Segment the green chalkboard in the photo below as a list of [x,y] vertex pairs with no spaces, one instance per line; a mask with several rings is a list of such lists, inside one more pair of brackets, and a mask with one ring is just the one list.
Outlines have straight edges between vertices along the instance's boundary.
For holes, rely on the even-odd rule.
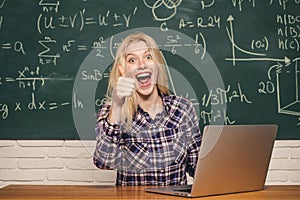
[[104,96],[115,51],[122,40],[129,32],[142,31],[152,35],[159,45],[166,58],[170,88],[173,93],[191,99],[197,111],[201,129],[208,124],[259,124],[274,123],[279,125],[278,139],[300,139],[300,76],[299,72],[300,54],[300,2],[295,0],[246,1],[192,0],[131,0],[115,1],[71,0],[0,0],[0,139],[94,139],[95,116],[100,104],[105,100]]

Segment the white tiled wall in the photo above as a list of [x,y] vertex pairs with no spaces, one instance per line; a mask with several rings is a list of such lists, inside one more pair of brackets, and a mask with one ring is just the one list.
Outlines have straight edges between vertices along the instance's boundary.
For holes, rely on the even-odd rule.
[[[114,171],[97,169],[93,164],[92,160],[92,156],[95,146],[95,141],[78,141],[48,140],[0,140],[0,187],[9,184],[54,184],[83,185],[114,185],[116,175]],[[300,140],[280,141],[279,139],[275,144],[266,184],[300,184]]]

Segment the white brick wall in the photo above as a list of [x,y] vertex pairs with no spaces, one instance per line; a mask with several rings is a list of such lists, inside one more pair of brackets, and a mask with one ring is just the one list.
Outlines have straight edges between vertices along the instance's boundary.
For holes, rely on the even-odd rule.
[[295,140],[291,141],[276,141],[275,146],[272,157],[267,178],[267,184],[300,184],[300,140]]
[[[0,140],[0,187],[9,184],[49,184],[90,185],[114,185],[116,176],[115,171],[97,169],[93,164],[92,160],[92,156],[95,146],[95,141],[90,141],[36,140]],[[278,140],[275,144],[266,184],[300,184],[300,140],[288,141],[282,141]]]
[[99,170],[93,165],[92,156],[95,146],[95,141],[79,141],[33,140],[35,141],[29,140],[2,140],[0,143],[0,187],[9,184],[66,184],[77,185],[81,184],[114,185],[115,181],[115,172],[107,170]]

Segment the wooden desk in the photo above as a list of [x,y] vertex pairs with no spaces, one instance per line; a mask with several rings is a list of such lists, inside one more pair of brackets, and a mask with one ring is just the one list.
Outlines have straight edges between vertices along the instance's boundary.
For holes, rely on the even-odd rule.
[[[0,199],[65,199],[63,200],[72,199],[141,199],[188,199],[188,198],[165,195],[144,192],[144,186],[124,186],[120,187],[110,186],[69,186],[27,185],[11,185],[0,189]],[[279,200],[300,199],[300,185],[294,186],[293,185],[287,186],[266,186],[264,190],[259,191],[224,195],[205,197],[199,198],[203,200],[225,199],[229,199],[233,200],[237,199],[241,200],[256,199],[265,200],[272,199]],[[193,200],[198,198],[192,198]]]

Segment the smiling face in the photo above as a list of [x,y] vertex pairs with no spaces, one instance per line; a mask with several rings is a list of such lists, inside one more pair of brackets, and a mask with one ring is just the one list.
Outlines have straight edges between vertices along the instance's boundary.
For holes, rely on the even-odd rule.
[[154,60],[150,50],[147,46],[145,42],[141,41],[132,43],[128,46],[125,57],[125,66],[119,66],[120,73],[124,76],[126,76],[134,79],[136,84],[137,91],[140,95],[145,96],[150,96],[153,92],[157,90],[156,85],[158,72],[157,65]]

